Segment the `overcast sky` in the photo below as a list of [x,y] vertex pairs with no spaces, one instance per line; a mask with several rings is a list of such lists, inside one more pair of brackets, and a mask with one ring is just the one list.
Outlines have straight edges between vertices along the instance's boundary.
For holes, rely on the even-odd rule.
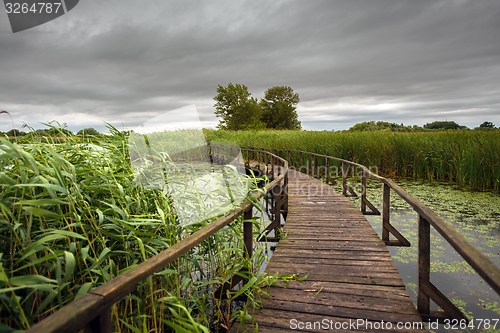
[[[304,129],[312,130],[346,129],[358,122],[370,120],[422,125],[435,120],[452,120],[472,128],[488,120],[500,127],[500,0],[409,0],[247,1],[83,0],[72,10],[52,22],[13,34],[5,11],[0,11],[0,110],[10,111],[17,129],[24,123],[40,129],[40,123],[55,120],[66,124],[74,131],[89,126],[103,131],[106,121],[121,129],[137,126],[166,112],[195,104],[204,127],[215,127],[219,120],[214,116],[213,100],[218,85],[226,86],[229,82],[246,84],[254,97],[261,98],[267,88],[277,85],[291,86],[301,99],[297,110]],[[0,113],[0,130],[9,130],[12,126],[9,116]]]

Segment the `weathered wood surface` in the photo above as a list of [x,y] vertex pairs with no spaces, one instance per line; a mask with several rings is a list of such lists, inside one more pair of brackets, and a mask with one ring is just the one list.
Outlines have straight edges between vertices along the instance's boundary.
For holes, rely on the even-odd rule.
[[[327,185],[304,174],[289,170],[289,202],[288,215],[285,225],[286,238],[280,241],[267,268],[269,274],[297,274],[299,278],[308,275],[304,281],[283,282],[269,288],[269,296],[262,299],[262,308],[253,312],[254,322],[258,324],[258,332],[277,332],[294,331],[315,332],[326,331],[421,332],[426,331],[412,328],[397,329],[397,322],[410,323],[422,321],[405,289],[404,284],[386,247],[365,218],[350,201]],[[253,332],[255,327],[250,324],[239,326],[237,322],[232,328],[231,332]],[[304,325],[304,329],[299,329],[299,321]],[[353,326],[353,321],[362,325]]]

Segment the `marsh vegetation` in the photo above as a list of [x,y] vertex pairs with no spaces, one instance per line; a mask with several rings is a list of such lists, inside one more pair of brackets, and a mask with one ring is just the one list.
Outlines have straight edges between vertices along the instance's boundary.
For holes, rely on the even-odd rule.
[[231,142],[242,147],[273,148],[301,150],[341,158],[367,166],[376,166],[381,175],[393,178],[406,178],[450,182],[464,188],[481,189],[490,189],[500,192],[500,131],[450,131],[413,133],[384,131],[361,132],[273,131],[216,131],[208,130],[204,132],[209,141],[220,141]]
[[[191,220],[182,224],[177,213],[182,207],[174,205],[174,199],[160,187],[153,188],[140,185],[134,177],[126,135],[110,127],[111,136],[89,137],[86,141],[62,134],[55,142],[47,143],[47,138],[33,136],[30,144],[19,144],[0,138],[0,293],[1,332],[9,332],[15,329],[25,329],[96,287],[105,283],[179,241],[208,224],[223,212],[215,212],[211,218]],[[270,280],[257,269],[265,258],[265,248],[258,249],[252,259],[244,256],[242,217],[139,285],[136,290],[112,308],[112,319],[116,332],[172,331],[184,332],[224,331],[236,318],[249,316],[241,303],[235,301],[244,294],[252,302],[255,288],[267,285]],[[218,298],[213,296],[217,288],[229,281],[236,274],[243,274],[247,282],[238,289],[221,294]],[[239,180],[246,183],[250,195],[255,191],[261,191],[252,178],[243,177]],[[205,192],[204,202],[220,200],[220,191]],[[257,216],[252,219],[254,230],[260,230],[263,218]],[[185,204],[197,206],[199,202],[191,201]]]

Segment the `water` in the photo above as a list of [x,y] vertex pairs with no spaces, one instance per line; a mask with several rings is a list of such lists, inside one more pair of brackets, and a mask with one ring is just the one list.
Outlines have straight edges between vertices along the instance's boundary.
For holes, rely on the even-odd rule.
[[[477,248],[486,255],[498,266],[500,266],[500,195],[496,193],[465,191],[457,189],[452,185],[446,184],[429,184],[413,181],[398,181],[399,185],[441,216]],[[470,318],[479,319],[500,319],[500,298],[442,237],[431,227],[431,282]],[[411,248],[389,247],[390,252],[413,300],[416,305],[418,280],[417,267],[417,235],[418,217],[408,204],[398,197],[395,193],[391,192],[391,224],[405,236],[412,244]],[[382,211],[382,185],[375,181],[369,181],[367,195],[369,200]],[[442,326],[434,332],[500,332],[500,320],[494,330],[479,329],[475,328],[447,330]],[[376,231],[380,236],[382,220],[380,216],[366,216]],[[352,200],[359,206],[359,197]],[[438,310],[435,305],[433,309]]]

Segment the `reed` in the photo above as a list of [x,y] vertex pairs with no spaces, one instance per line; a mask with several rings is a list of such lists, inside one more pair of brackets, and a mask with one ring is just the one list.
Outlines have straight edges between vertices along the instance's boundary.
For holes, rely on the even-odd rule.
[[[48,138],[31,135],[29,145],[20,145],[0,137],[0,331],[23,330],[98,286],[174,244],[186,236],[210,223],[213,219],[188,225],[180,224],[171,198],[160,189],[147,189],[134,182],[126,137],[111,126],[111,135],[87,139],[61,135],[53,142],[45,142]],[[227,300],[212,298],[213,292],[243,267],[259,267],[265,256],[258,250],[253,258],[245,259],[241,219],[219,232],[169,266],[139,285],[137,290],[111,309],[116,332],[147,332],[151,331],[204,332],[221,330],[237,317],[246,316],[243,309],[235,307],[235,300],[242,292],[252,296],[252,288],[242,288],[239,292],[229,292]],[[249,271],[247,279],[253,288],[265,280],[265,276]],[[254,217],[255,229],[260,230],[262,221]]]
[[231,142],[244,147],[276,148],[302,150],[347,159],[364,165],[377,167],[380,173],[385,176],[443,181],[456,183],[459,187],[467,187],[475,189],[500,191],[500,131],[455,131],[407,133],[384,131],[362,132],[276,131],[225,131],[205,130],[207,140]]

